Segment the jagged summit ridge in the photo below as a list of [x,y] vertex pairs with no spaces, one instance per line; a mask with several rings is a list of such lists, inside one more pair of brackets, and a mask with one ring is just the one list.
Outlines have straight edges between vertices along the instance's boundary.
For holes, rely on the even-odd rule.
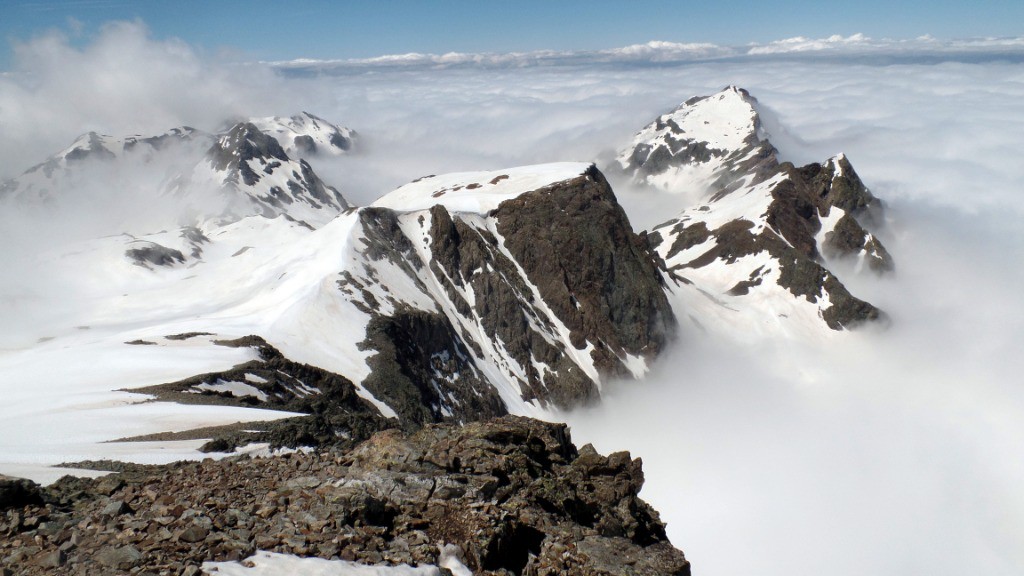
[[267,134],[251,122],[240,122],[217,138],[208,150],[205,159],[196,166],[192,173],[174,186],[173,192],[183,196],[208,186],[227,192],[232,202],[229,209],[241,217],[256,212],[270,218],[283,214],[315,226],[323,224],[351,206],[338,190],[326,184],[319,178],[306,160],[290,157],[276,138]]
[[774,331],[816,333],[815,325],[839,330],[885,317],[876,307],[851,295],[830,267],[839,260],[855,260],[854,268],[884,273],[893,269],[893,260],[876,235],[867,229],[881,224],[881,204],[865,186],[844,154],[799,168],[777,159],[777,152],[761,126],[756,99],[732,85],[715,95],[692,98],[644,128],[618,156],[619,165],[637,182],[669,194],[667,198],[676,198],[677,217],[653,228],[649,237],[677,285],[677,315],[688,316],[701,327],[752,325],[768,334]]
[[[17,178],[0,183],[0,198],[23,203],[45,203],[59,201],[59,196],[84,185],[93,184],[89,180],[97,176],[92,172],[97,169],[107,171],[103,174],[108,176],[127,166],[146,164],[161,156],[175,156],[185,153],[191,146],[198,150],[209,138],[208,134],[184,125],[154,136],[135,135],[119,137],[90,132],[80,136],[68,147],[29,169]],[[169,162],[172,168],[181,164],[174,159]]]

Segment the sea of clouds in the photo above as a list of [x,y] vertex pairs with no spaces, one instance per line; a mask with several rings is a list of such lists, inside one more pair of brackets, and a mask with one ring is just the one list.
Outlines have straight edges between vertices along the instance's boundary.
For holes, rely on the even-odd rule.
[[[462,58],[410,57],[351,62],[242,63],[174,41],[154,40],[140,23],[110,24],[93,42],[78,47],[57,33],[18,43],[15,67],[0,78],[0,178],[13,177],[90,130],[111,134],[154,134],[185,124],[212,131],[232,116],[288,115],[303,109],[360,132],[359,151],[342,159],[313,163],[319,173],[359,205],[421,175],[565,160],[606,160],[642,126],[686,99],[735,83],[759,98],[772,139],[784,158],[805,164],[845,151],[865,182],[887,205],[888,228],[882,237],[898,264],[893,279],[842,277],[853,292],[886,310],[893,319],[889,330],[857,332],[826,345],[769,342],[743,347],[688,332],[642,383],[611,383],[599,407],[567,415],[577,442],[592,442],[602,451],[627,449],[644,459],[648,482],[644,494],[661,512],[674,543],[687,553],[697,574],[1021,574],[1024,566],[1024,388],[1024,266],[1024,161],[1024,42],[1014,39],[945,43],[929,38],[894,43],[863,38],[795,39],[739,50],[657,43],[604,53]],[[638,229],[672,216],[641,191],[616,188]]]

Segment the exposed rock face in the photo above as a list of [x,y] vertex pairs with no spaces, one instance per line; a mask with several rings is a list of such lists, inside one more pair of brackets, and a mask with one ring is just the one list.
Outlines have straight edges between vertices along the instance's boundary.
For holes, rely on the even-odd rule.
[[23,503],[6,511],[0,521],[0,556],[5,568],[24,575],[113,573],[194,574],[203,562],[242,559],[263,550],[376,564],[439,564],[439,545],[452,544],[462,550],[466,565],[478,574],[616,574],[687,575],[690,567],[682,553],[671,546],[656,512],[636,496],[644,482],[640,462],[623,452],[601,457],[589,445],[577,450],[571,443],[566,426],[510,417],[458,427],[431,425],[410,436],[397,431],[382,432],[349,452],[298,453],[280,457],[139,467],[97,480],[66,478],[40,492],[47,503]]
[[147,268],[151,265],[156,266],[172,266],[176,264],[184,263],[185,259],[184,255],[178,250],[170,248],[151,242],[144,242],[142,246],[126,250],[125,255],[136,264]]
[[392,408],[407,425],[414,426],[449,420],[462,422],[507,414],[508,410],[495,390],[477,369],[469,350],[448,319],[443,314],[401,307],[390,316],[375,315],[368,325],[365,346],[378,352],[369,361],[372,371],[363,385],[380,400]]
[[[683,210],[679,216],[651,230],[651,239],[677,282],[691,283],[701,294],[710,295],[723,310],[752,309],[750,294],[757,294],[762,302],[768,297],[783,318],[795,315],[811,319],[815,315],[834,331],[885,317],[876,307],[851,295],[828,266],[839,259],[853,259],[870,270],[881,273],[893,270],[893,260],[876,236],[866,229],[881,222],[881,204],[866,188],[845,156],[840,154],[823,163],[796,168],[790,163],[780,163],[757,114],[756,101],[746,91],[732,87],[712,96],[692,99],[645,128],[619,156],[620,166],[635,179],[670,192],[696,197],[699,205]],[[804,306],[787,300],[793,298],[810,305]]]
[[[446,294],[460,316],[467,318],[477,318],[477,330],[465,334],[480,334],[469,345],[483,355],[485,349],[492,349],[522,367],[522,375],[518,379],[522,400],[565,407],[588,402],[597,396],[596,383],[585,375],[582,368],[565,354],[567,343],[559,338],[550,312],[542,307],[551,301],[536,296],[534,289],[542,290],[529,275],[523,262],[515,258],[509,245],[509,237],[500,247],[497,235],[487,229],[477,228],[456,216],[452,217],[443,206],[435,206],[431,211],[430,245],[437,253],[431,264],[434,276],[444,280]],[[472,305],[464,295],[472,293]],[[547,274],[556,275],[552,269]]]
[[[463,421],[515,409],[527,401],[543,406],[570,407],[596,399],[601,376],[639,375],[636,367],[657,356],[673,333],[675,322],[653,254],[643,237],[635,235],[603,176],[590,164],[509,170],[512,175],[498,172],[435,177],[404,187],[379,201],[380,206],[360,210],[362,248],[348,268],[341,289],[373,318],[366,346],[381,353],[370,361],[376,370],[397,375],[373,381],[375,395],[423,399],[436,421],[439,415]],[[537,178],[548,170],[557,172],[556,176]]]
[[620,375],[627,373],[620,360],[626,354],[654,357],[663,349],[674,329],[675,322],[661,283],[661,278],[645,239],[634,233],[624,212],[602,174],[593,166],[585,176],[504,202],[494,214],[498,222],[497,230],[505,239],[505,245],[537,286],[542,298],[570,331],[570,340],[578,349],[587,342],[598,343],[591,354],[599,370]]

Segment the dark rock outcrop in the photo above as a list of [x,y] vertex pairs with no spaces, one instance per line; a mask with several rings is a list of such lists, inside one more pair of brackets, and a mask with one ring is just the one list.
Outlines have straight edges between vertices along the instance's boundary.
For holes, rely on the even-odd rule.
[[171,248],[152,242],[143,242],[141,247],[126,249],[125,256],[131,260],[134,264],[148,268],[154,266],[168,267],[184,263],[185,257],[180,250]]
[[668,541],[657,513],[637,496],[644,481],[640,463],[624,452],[602,457],[589,446],[576,450],[565,427],[512,416],[458,427],[431,425],[411,435],[394,430],[382,432],[349,452],[296,453],[279,457],[175,464],[157,467],[130,467],[120,474],[97,480],[66,478],[40,491],[46,503],[26,503],[0,515],[0,556],[3,568],[23,575],[125,573],[194,574],[204,561],[242,560],[259,550],[378,564],[438,564],[441,545],[452,545],[462,552],[465,564],[477,574],[591,575],[596,574],[689,575],[689,562]]
[[401,307],[392,315],[375,315],[367,327],[367,339],[363,345],[378,352],[368,360],[372,371],[363,383],[364,387],[394,410],[406,425],[417,427],[427,423],[451,420],[462,422],[508,414],[507,409],[494,389],[478,371],[465,344],[445,315]]
[[[250,347],[257,351],[259,359],[238,365],[229,370],[198,375],[175,382],[130,391],[154,395],[163,400],[189,404],[214,404],[261,408],[308,414],[308,416],[250,425],[247,431],[232,430],[212,431],[213,440],[205,447],[205,451],[233,452],[236,446],[256,442],[266,442],[275,447],[330,446],[351,446],[376,432],[398,424],[382,417],[376,407],[359,396],[353,383],[344,377],[317,367],[291,361],[260,337],[250,336],[217,343],[233,347]],[[230,392],[230,383],[240,383],[256,392],[242,395]]]
[[[593,166],[582,165],[578,176],[512,195],[486,214],[451,212],[443,205],[407,212],[381,207],[359,209],[360,258],[344,272],[338,288],[371,318],[363,348],[378,351],[369,361],[374,372],[363,385],[401,414],[418,423],[447,420],[463,421],[503,414],[508,408],[494,390],[518,388],[522,401],[567,408],[595,401],[599,396],[596,378],[627,375],[630,357],[653,361],[674,334],[675,322],[656,259],[644,236],[636,235],[603,175]],[[413,306],[380,282],[384,274],[393,275],[398,270],[411,281],[407,290],[419,291]],[[470,190],[496,185],[509,176],[488,174],[483,180],[455,187]]]
[[38,485],[28,480],[4,476],[0,476],[0,510],[5,510],[13,508],[18,508],[29,505],[35,505],[42,504],[42,493]]
[[665,346],[674,332],[675,319],[665,293],[660,274],[645,238],[634,233],[625,214],[604,177],[594,166],[578,179],[552,185],[502,203],[494,213],[506,246],[537,288],[543,300],[571,331],[570,338],[577,347],[584,342],[598,343],[592,354],[597,367],[604,372],[620,375],[626,372],[620,360],[625,353],[653,359]]

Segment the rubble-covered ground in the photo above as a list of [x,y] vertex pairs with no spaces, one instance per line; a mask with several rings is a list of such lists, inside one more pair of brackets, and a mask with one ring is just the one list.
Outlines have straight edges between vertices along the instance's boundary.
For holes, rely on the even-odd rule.
[[411,435],[394,429],[382,432],[348,451],[297,452],[263,458],[243,457],[155,466],[124,466],[121,472],[97,479],[66,477],[48,487],[9,478],[0,481],[0,555],[3,574],[201,574],[203,562],[247,559],[259,550],[377,565],[436,565],[453,550],[475,574],[689,574],[689,562],[668,542],[657,512],[637,497],[644,480],[640,461],[623,452],[602,456],[589,445],[576,449],[565,425],[510,416],[464,426],[430,425]]

